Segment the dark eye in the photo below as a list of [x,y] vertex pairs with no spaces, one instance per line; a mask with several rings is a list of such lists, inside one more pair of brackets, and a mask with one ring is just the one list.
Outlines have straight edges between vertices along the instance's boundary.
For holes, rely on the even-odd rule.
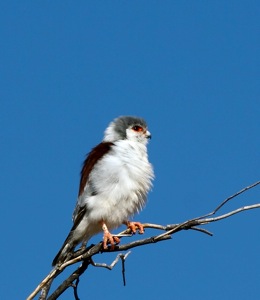
[[140,126],[136,126],[138,125],[134,126],[131,128],[135,131],[139,132],[143,131],[143,128]]

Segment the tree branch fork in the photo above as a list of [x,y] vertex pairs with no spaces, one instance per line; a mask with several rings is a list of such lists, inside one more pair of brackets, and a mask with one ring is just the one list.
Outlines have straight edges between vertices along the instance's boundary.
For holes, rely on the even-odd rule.
[[[142,239],[139,239],[128,243],[115,246],[112,251],[110,247],[106,250],[102,250],[102,242],[77,251],[62,264],[56,267],[48,274],[28,297],[27,300],[33,300],[40,291],[39,300],[53,300],[58,298],[67,288],[72,287],[74,290],[74,296],[76,300],[79,300],[77,289],[80,277],[87,269],[89,265],[106,268],[112,270],[121,259],[123,282],[125,286],[125,261],[130,253],[130,250],[125,254],[119,253],[110,265],[103,263],[95,263],[92,258],[99,253],[112,252],[119,252],[126,251],[133,248],[149,244],[160,242],[171,239],[173,234],[185,230],[195,230],[208,235],[212,236],[213,234],[204,228],[200,227],[202,226],[228,218],[236,214],[250,210],[260,208],[260,203],[240,207],[227,213],[222,214],[215,216],[221,209],[225,205],[233,199],[245,192],[255,187],[260,184],[260,180],[253,184],[244,188],[227,198],[216,207],[212,212],[183,222],[178,224],[174,224],[164,225],[148,223],[143,224],[144,228],[164,231],[162,233]],[[48,297],[49,290],[55,278],[59,276],[68,266],[78,263],[78,262],[82,262],[80,266],[72,272],[67,279],[63,281],[53,293]],[[118,238],[131,237],[132,235],[128,229],[116,235]]]

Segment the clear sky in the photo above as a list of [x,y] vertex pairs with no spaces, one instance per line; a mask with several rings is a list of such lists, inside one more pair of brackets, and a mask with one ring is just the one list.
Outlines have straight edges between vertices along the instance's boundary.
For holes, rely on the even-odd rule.
[[[0,194],[2,206],[0,213],[2,239],[1,252],[0,299],[24,299],[51,270],[51,262],[72,225],[71,217],[77,196],[81,163],[90,149],[102,140],[103,132],[110,121],[120,115],[137,115],[146,119],[153,137],[149,145],[149,155],[157,176],[146,209],[134,220],[162,224],[178,223],[213,210],[224,198],[260,179],[259,169],[260,89],[260,1],[193,1],[1,1],[0,6],[0,95],[1,179]],[[90,267],[81,279],[79,290],[80,299],[116,299],[213,299],[258,299],[260,292],[260,224],[260,210],[253,210],[207,226],[215,235],[210,237],[194,231],[177,233],[171,241],[133,249],[126,263],[127,286],[123,288],[120,264],[112,271]],[[233,200],[222,212],[241,206],[260,202],[260,188],[256,188],[241,197]],[[102,255],[95,257],[95,261],[110,263],[116,255]],[[72,288],[60,299],[73,299]],[[146,230],[145,236],[155,235],[158,231]],[[102,236],[97,236],[90,242],[98,242]]]

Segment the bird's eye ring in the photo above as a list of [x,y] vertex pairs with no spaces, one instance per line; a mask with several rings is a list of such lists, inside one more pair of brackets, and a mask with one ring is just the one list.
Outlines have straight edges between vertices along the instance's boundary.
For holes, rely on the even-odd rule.
[[139,126],[135,125],[137,126],[133,126],[132,129],[135,131],[139,132],[143,131],[143,127]]

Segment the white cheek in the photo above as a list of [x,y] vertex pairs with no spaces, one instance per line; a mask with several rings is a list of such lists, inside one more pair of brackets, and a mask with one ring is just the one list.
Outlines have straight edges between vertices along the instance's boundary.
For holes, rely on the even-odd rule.
[[127,129],[126,132],[126,134],[127,138],[131,140],[132,139],[136,136],[136,132],[135,131],[131,129]]
[[137,132],[131,129],[127,129],[126,131],[127,139],[130,141],[138,142],[144,145],[146,145],[148,143],[148,139],[146,138],[146,134],[145,134],[142,132]]

